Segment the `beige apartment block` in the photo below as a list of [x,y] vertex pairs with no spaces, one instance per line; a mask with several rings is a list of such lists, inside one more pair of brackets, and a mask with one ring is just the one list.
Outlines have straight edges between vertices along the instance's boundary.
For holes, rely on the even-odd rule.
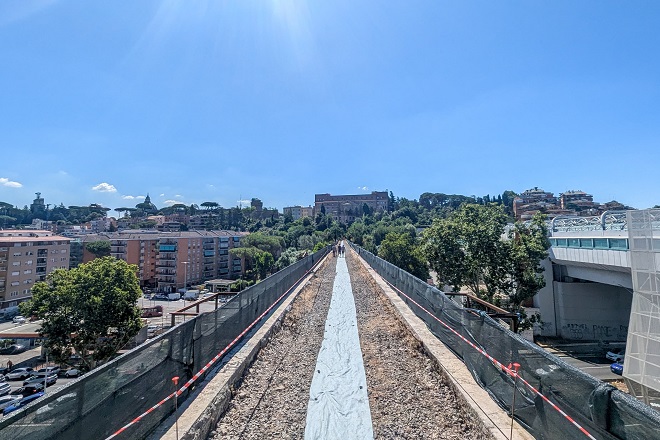
[[45,280],[48,273],[58,268],[69,269],[70,239],[65,237],[58,236],[49,231],[41,230],[0,230],[0,308],[12,307],[31,298],[31,290],[35,282]]

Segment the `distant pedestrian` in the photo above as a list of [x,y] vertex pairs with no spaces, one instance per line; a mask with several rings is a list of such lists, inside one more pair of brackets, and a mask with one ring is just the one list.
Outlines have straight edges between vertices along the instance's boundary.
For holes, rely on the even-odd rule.
[[333,258],[334,257],[338,256],[337,255],[337,248],[334,244],[332,247]]
[[342,257],[345,257],[345,247],[342,243],[341,248],[341,253]]
[[10,359],[7,363],[7,367],[10,371],[12,369],[13,365],[12,361]]

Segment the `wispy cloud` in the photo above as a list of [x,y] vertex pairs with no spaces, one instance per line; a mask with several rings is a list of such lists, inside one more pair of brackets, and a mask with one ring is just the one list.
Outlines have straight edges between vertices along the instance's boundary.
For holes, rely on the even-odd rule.
[[368,191],[370,189],[366,186],[359,187],[361,186],[357,187],[357,189],[364,191]]
[[163,197],[166,195],[163,193],[162,193],[158,196]]
[[7,187],[15,188],[19,188],[23,186],[21,183],[14,181],[12,181],[7,178],[0,178],[0,185]]
[[171,200],[166,200],[162,203],[172,206],[171,205],[183,203],[179,200],[175,200],[169,199]]
[[251,202],[251,200],[238,200],[237,203],[242,204],[250,204]]
[[117,192],[117,190],[114,185],[109,184],[109,183],[104,182],[92,187],[92,190],[100,192],[106,192],[113,193]]
[[127,200],[144,199],[145,199],[145,196],[137,195],[139,196],[125,195],[121,197],[123,198],[121,199]]
[[183,198],[183,196],[178,194],[177,194],[173,197],[178,198]]

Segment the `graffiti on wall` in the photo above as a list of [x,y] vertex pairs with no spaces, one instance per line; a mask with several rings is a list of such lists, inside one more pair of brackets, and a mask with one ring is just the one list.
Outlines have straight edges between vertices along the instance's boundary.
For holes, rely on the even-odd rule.
[[606,325],[579,323],[569,323],[571,324],[566,324],[561,327],[561,337],[572,340],[592,340],[619,341],[626,340],[628,332],[628,326],[624,325],[614,325],[610,326]]

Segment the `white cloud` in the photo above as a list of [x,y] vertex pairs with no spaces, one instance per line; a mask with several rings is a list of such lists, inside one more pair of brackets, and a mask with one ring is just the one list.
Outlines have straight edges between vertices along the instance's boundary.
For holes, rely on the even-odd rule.
[[172,205],[177,204],[182,202],[178,200],[173,200],[169,199],[171,200],[165,200],[163,203],[167,205]]
[[138,195],[138,196],[125,195],[121,197],[123,198],[121,199],[127,200],[144,199],[145,199],[145,196]]
[[363,191],[367,191],[369,190],[367,186],[363,186],[361,187],[356,188]]
[[160,197],[164,197],[165,195],[166,194],[162,193],[161,192]]
[[177,198],[182,198],[183,196],[178,194],[173,197]]
[[237,203],[242,204],[250,204],[251,202],[251,200],[238,200]]
[[117,192],[117,190],[114,185],[109,184],[109,183],[104,182],[92,187],[92,190],[100,192],[106,192],[113,193]]
[[14,181],[12,181],[7,178],[0,178],[0,185],[13,188],[21,188],[23,185],[21,183]]

